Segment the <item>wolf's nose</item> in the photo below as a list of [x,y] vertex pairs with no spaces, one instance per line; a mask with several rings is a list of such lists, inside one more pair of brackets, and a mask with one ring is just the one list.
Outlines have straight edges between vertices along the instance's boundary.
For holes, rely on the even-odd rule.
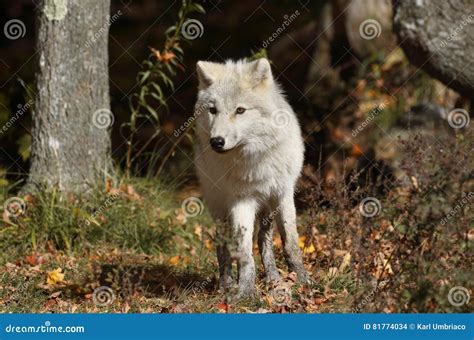
[[219,136],[220,137],[215,137],[210,139],[210,143],[213,149],[218,150],[222,150],[225,144],[225,139]]

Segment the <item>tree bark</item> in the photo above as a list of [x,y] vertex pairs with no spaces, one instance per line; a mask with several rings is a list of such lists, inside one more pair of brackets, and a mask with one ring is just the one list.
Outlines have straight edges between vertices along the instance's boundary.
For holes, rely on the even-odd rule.
[[474,54],[474,2],[470,0],[451,0],[439,1],[417,0],[392,0],[394,11],[394,29],[398,36],[402,47],[410,62],[424,70],[428,73],[467,98],[474,98],[474,65],[472,61]]
[[37,95],[33,115],[30,177],[26,189],[38,184],[59,188],[63,192],[83,193],[100,184],[106,175],[112,172],[110,128],[113,123],[113,116],[110,110],[108,65],[108,41],[110,0],[43,0],[38,8],[37,21],[38,26],[37,47],[39,58],[39,67],[36,77]]

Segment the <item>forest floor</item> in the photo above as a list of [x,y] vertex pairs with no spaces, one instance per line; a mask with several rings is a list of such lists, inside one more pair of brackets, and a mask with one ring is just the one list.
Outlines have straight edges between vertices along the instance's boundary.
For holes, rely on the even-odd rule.
[[[147,312],[151,313],[226,312],[284,312],[349,311],[350,292],[354,292],[354,281],[351,276],[349,251],[336,250],[338,260],[332,267],[318,268],[314,243],[305,245],[305,236],[300,236],[300,246],[304,252],[307,268],[312,274],[315,284],[305,287],[297,284],[293,273],[287,273],[283,258],[280,237],[275,235],[274,244],[283,281],[277,286],[268,287],[263,282],[261,265],[257,247],[253,250],[258,267],[257,298],[245,301],[232,301],[232,295],[218,290],[217,263],[215,253],[215,226],[202,205],[191,207],[182,205],[183,197],[197,192],[192,189],[186,193],[174,194],[158,188],[153,183],[138,181],[109,191],[103,198],[116,197],[100,216],[89,215],[89,222],[80,218],[81,212],[70,208],[71,202],[64,202],[49,195],[50,205],[39,208],[34,204],[40,204],[34,196],[25,198],[28,206],[24,216],[15,220],[5,216],[1,232],[4,240],[0,281],[0,312]],[[51,230],[45,231],[33,226],[37,218],[48,219]],[[70,216],[76,214],[77,227],[64,221],[65,209]],[[320,241],[324,243],[325,235],[320,235]]]
[[[431,81],[408,66],[406,61],[394,63],[392,58],[381,66],[373,65],[350,92],[358,104],[346,115],[357,117],[351,126],[364,128],[364,132],[342,125],[327,126],[330,147],[341,151],[326,163],[345,165],[338,171],[318,173],[319,165],[305,166],[297,195],[299,243],[312,284],[304,287],[295,282],[294,274],[287,271],[278,234],[274,235],[274,248],[282,279],[278,284],[268,286],[264,283],[261,263],[256,246],[253,251],[258,270],[256,299],[234,302],[231,292],[220,292],[217,287],[216,226],[211,219],[197,187],[141,178],[122,179],[117,183],[107,182],[103,188],[86,197],[62,196],[56,191],[41,191],[37,194],[21,195],[16,185],[0,182],[0,202],[5,202],[0,220],[0,312],[72,312],[228,313],[417,312],[473,312],[471,299],[474,255],[473,201],[474,195],[473,124],[455,130],[429,110],[436,103],[449,108],[442,91],[440,96]],[[428,113],[411,110],[419,103],[427,103]],[[387,85],[397,93],[397,101],[386,93]],[[399,82],[400,75],[408,79]],[[307,151],[312,151],[309,139]]]
[[[436,152],[422,153],[419,160],[423,165],[406,169],[409,182],[397,181],[367,207],[357,204],[367,193],[352,190],[347,182],[333,183],[328,195],[315,186],[306,189],[298,201],[306,207],[299,211],[298,221],[301,247],[306,268],[311,275],[313,283],[304,287],[295,282],[294,273],[288,273],[284,262],[280,237],[275,235],[274,244],[282,281],[274,286],[265,286],[258,249],[254,249],[258,272],[256,299],[235,302],[231,295],[217,289],[217,263],[215,255],[215,224],[210,218],[196,188],[174,191],[150,180],[126,180],[114,186],[110,183],[99,193],[86,199],[74,197],[63,198],[55,192],[23,196],[18,206],[10,197],[11,206],[4,210],[0,228],[0,312],[41,313],[117,312],[122,313],[204,313],[371,312],[467,312],[473,309],[469,299],[472,281],[472,212],[469,208],[472,190],[465,184],[472,160],[461,155],[472,149],[472,138],[450,137],[452,144],[451,153],[456,160],[445,159],[442,163]],[[429,165],[432,160],[438,163],[436,167]]]

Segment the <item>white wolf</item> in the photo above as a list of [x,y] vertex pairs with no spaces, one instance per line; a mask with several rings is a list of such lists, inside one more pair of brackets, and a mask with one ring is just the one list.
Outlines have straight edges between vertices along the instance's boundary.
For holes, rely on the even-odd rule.
[[295,184],[302,167],[304,156],[304,146],[299,125],[294,112],[283,96],[279,86],[273,78],[270,65],[267,59],[259,59],[253,62],[229,61],[223,64],[199,61],[197,67],[199,82],[198,98],[195,110],[199,143],[196,153],[195,162],[204,197],[214,219],[224,223],[218,223],[218,241],[217,250],[221,288],[229,288],[232,283],[231,269],[232,259],[236,259],[239,271],[238,280],[238,297],[248,297],[254,295],[255,277],[255,264],[252,256],[254,221],[259,218],[258,243],[267,281],[274,281],[279,279],[272,247],[273,233],[271,220],[275,217],[283,243],[285,255],[290,271],[295,271],[301,281],[308,281],[298,244],[294,198]]

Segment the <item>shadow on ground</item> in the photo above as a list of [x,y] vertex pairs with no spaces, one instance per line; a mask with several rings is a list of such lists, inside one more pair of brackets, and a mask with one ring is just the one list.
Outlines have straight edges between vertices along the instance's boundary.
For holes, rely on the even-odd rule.
[[164,265],[134,265],[112,264],[102,264],[100,268],[97,279],[101,285],[109,286],[115,289],[124,297],[131,296],[138,293],[153,297],[166,297],[172,299],[176,299],[183,298],[191,293],[202,292],[210,293],[215,291],[217,281],[214,277],[206,276],[200,273],[184,271],[179,271],[175,267]]

